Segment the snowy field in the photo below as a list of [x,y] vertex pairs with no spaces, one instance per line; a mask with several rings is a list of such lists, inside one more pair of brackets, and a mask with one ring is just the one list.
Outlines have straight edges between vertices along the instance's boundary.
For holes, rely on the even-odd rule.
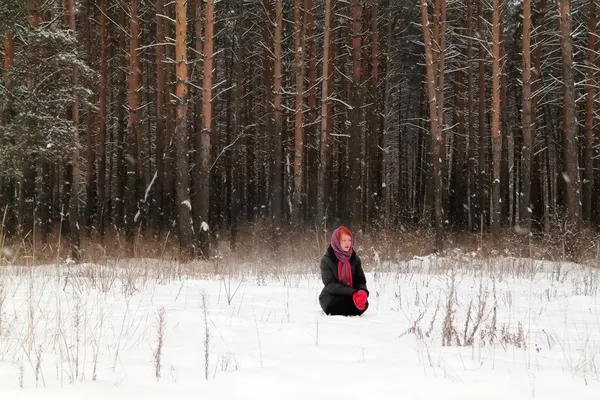
[[600,311],[598,307],[599,270],[581,266],[508,258],[479,261],[430,257],[394,264],[383,263],[366,267],[371,306],[362,317],[324,317],[316,300],[322,286],[318,273],[318,264],[271,269],[267,266],[236,265],[237,273],[218,274],[203,266],[166,265],[150,260],[136,260],[127,264],[42,266],[32,269],[0,266],[0,399],[271,399],[530,399],[600,399]]

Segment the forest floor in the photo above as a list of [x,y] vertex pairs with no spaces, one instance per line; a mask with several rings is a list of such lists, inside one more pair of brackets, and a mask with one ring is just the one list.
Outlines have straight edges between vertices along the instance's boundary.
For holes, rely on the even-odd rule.
[[0,399],[162,399],[173,396],[179,399],[261,398],[318,399],[341,397],[352,399],[530,399],[600,399],[600,309],[598,303],[600,270],[584,265],[501,256],[482,258],[456,251],[453,257],[419,256],[389,263],[373,256],[365,264],[371,297],[369,310],[361,317],[329,317],[322,314],[317,300],[322,287],[316,263],[241,262],[233,267],[230,261],[195,262],[186,264],[141,258],[94,264],[61,263],[52,265],[0,267]]

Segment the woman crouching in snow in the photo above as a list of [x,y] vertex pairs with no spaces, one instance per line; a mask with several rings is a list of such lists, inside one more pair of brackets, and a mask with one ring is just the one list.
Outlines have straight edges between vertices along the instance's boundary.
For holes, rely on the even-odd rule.
[[368,307],[367,299],[369,295],[366,285],[366,281],[360,258],[356,254],[352,247],[352,234],[348,228],[341,226],[332,233],[331,243],[321,261],[320,268],[324,287],[319,297],[320,306],[326,314],[331,315],[358,316],[363,314]]

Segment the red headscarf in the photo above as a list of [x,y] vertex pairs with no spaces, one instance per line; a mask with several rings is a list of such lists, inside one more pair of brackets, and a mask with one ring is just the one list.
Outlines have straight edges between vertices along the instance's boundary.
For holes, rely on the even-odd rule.
[[340,282],[347,286],[352,287],[352,275],[349,260],[353,252],[352,246],[348,251],[343,250],[340,243],[341,238],[343,234],[347,235],[352,239],[352,234],[350,230],[344,226],[340,226],[332,233],[331,240],[331,246],[338,260],[338,278]]

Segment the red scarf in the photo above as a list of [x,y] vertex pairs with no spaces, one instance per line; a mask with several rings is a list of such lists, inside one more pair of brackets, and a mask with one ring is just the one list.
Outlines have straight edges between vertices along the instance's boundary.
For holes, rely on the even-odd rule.
[[338,278],[341,283],[347,286],[352,287],[353,287],[352,277],[351,266],[348,260],[344,260],[346,261],[339,261],[338,264]]

